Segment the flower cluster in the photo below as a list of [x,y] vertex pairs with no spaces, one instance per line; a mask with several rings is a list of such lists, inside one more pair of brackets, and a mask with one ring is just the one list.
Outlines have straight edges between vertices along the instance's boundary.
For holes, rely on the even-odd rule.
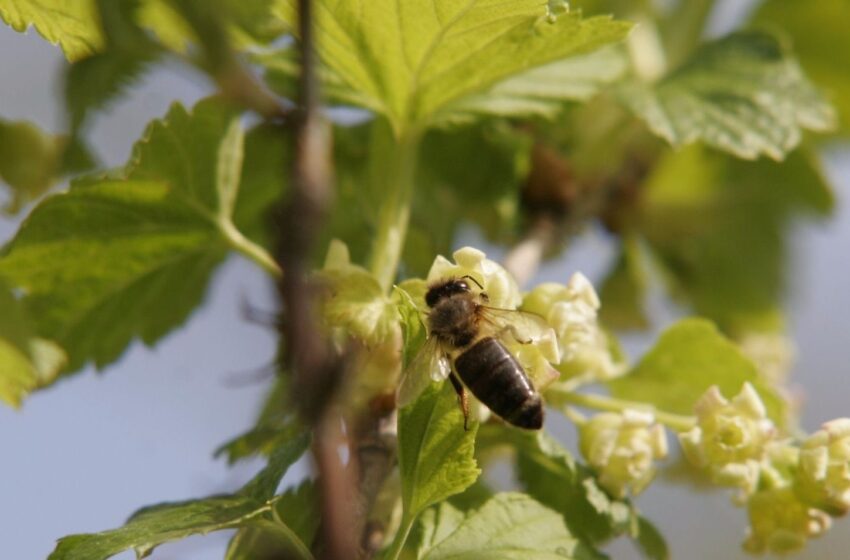
[[647,487],[655,475],[654,461],[665,457],[668,451],[665,429],[656,423],[652,414],[633,410],[626,410],[622,413],[602,413],[595,416],[580,426],[580,441],[579,446],[583,456],[598,474],[599,483],[616,498],[624,498],[629,492],[633,495],[637,495]]
[[758,394],[750,384],[746,383],[740,393],[730,401],[724,397],[716,386],[710,388],[698,401],[695,406],[697,425],[690,430],[679,435],[679,440],[688,459],[697,466],[707,469],[716,484],[735,487],[741,490],[738,496],[742,502],[755,490],[767,444],[773,437],[776,431],[775,426],[767,417],[766,411]]
[[523,310],[540,315],[552,326],[555,331],[562,359],[556,368],[566,377],[579,379],[585,382],[607,380],[623,372],[623,366],[615,362],[611,352],[608,337],[598,324],[597,317],[600,301],[590,281],[582,273],[575,273],[566,285],[551,283],[540,284],[525,296],[522,303]]
[[831,526],[831,515],[842,515],[850,509],[850,419],[844,418],[828,422],[798,446],[787,440],[778,439],[778,430],[769,419],[761,399],[751,385],[745,384],[737,396],[728,401],[715,386],[711,388],[696,403],[697,426],[678,435],[685,454],[691,462],[707,471],[716,484],[739,488],[734,501],[747,507],[751,524],[743,548],[752,553],[787,553],[801,549],[809,539],[820,535]]

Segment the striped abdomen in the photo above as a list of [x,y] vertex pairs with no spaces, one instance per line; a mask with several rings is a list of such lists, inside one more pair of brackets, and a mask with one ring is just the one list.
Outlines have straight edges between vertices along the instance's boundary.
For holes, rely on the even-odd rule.
[[491,337],[484,337],[458,356],[455,361],[455,368],[459,376],[468,389],[485,405],[492,411],[513,425],[527,429],[538,429],[542,427],[544,411],[541,399],[520,364],[501,342]]

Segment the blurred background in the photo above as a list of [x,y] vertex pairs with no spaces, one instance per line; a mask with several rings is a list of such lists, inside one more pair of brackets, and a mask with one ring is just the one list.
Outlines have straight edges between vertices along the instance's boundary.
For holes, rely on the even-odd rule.
[[[46,558],[58,537],[71,533],[96,531],[120,525],[141,505],[203,496],[236,489],[263,465],[260,460],[231,466],[211,455],[221,443],[250,427],[270,378],[260,371],[271,362],[276,345],[273,331],[246,321],[240,309],[244,300],[261,309],[275,309],[272,289],[255,265],[234,256],[216,276],[202,309],[153,351],[136,342],[119,362],[100,375],[89,369],[29,398],[19,412],[0,406],[0,534],[5,558],[24,560]],[[836,188],[837,208],[830,220],[797,224],[794,236],[789,313],[791,333],[798,348],[792,380],[805,389],[804,429],[811,431],[830,418],[850,415],[847,357],[850,340],[850,149],[837,145],[827,151],[828,172]],[[661,479],[636,501],[639,507],[666,535],[674,559],[748,558],[739,548],[746,522],[744,510],[732,506],[725,491],[697,493],[691,488],[668,483]],[[28,119],[50,132],[64,129],[58,91],[63,55],[32,32],[24,36],[0,25],[0,111],[6,119]],[[149,120],[163,115],[174,99],[190,105],[211,89],[204,78],[185,69],[165,66],[148,75],[140,88],[96,119],[90,138],[105,165],[121,165]],[[559,262],[546,264],[532,283],[546,280],[563,282],[578,269],[597,283],[615,256],[613,245],[602,231],[588,230]],[[220,533],[161,547],[151,557],[155,559],[211,560],[221,558],[230,534]],[[850,521],[841,521],[821,539],[812,541],[799,559],[846,558],[850,545]],[[652,308],[657,330],[676,319],[678,311],[666,307],[658,296]],[[631,357],[638,357],[658,331],[624,340]],[[476,230],[469,229],[458,236],[457,247],[469,244],[489,249]],[[0,217],[0,242],[11,238],[21,218]],[[614,559],[638,557],[628,543],[616,543],[608,550]],[[301,479],[310,469],[304,460],[291,470],[283,484]],[[556,434],[571,442],[572,427],[555,425]],[[717,28],[737,10],[733,2],[726,14],[718,15]],[[492,249],[487,255],[497,259],[503,254]]]

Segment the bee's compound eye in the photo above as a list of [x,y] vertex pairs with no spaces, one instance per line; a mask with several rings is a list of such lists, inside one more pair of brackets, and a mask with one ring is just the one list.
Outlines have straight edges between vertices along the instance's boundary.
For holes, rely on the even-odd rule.
[[469,285],[468,284],[465,280],[460,280],[457,282],[457,286],[460,292],[461,291],[469,291],[470,289]]

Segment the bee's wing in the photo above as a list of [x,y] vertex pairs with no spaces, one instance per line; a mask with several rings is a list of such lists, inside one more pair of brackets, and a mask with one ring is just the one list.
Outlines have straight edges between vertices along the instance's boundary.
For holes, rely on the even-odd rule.
[[429,386],[432,381],[441,381],[447,378],[451,370],[450,364],[437,339],[430,336],[423,345],[417,354],[404,371],[397,394],[397,406],[401,408],[412,402]]
[[536,341],[550,336],[551,327],[540,315],[524,311],[482,306],[481,317],[494,328],[498,336],[509,336],[520,342]]

